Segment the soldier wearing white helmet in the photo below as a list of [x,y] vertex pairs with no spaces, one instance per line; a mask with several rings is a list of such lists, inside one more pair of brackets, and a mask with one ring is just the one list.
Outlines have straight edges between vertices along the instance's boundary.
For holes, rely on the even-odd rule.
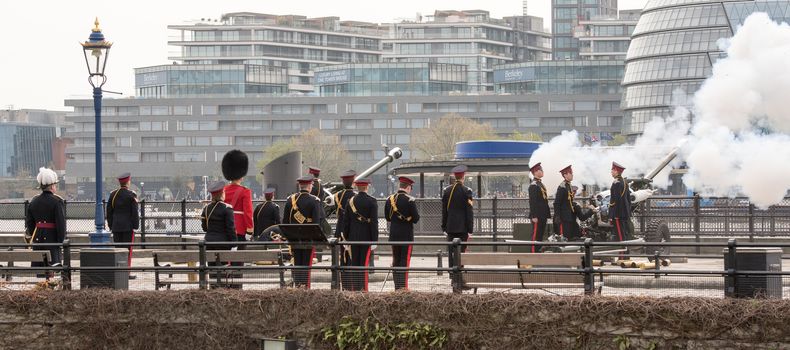
[[[32,198],[27,208],[25,224],[26,228],[26,240],[33,245],[32,250],[50,250],[50,258],[49,265],[60,264],[62,259],[60,247],[52,246],[39,246],[39,244],[56,243],[62,243],[66,236],[66,223],[64,202],[62,198],[56,194],[57,188],[58,176],[52,169],[41,167],[37,176],[37,180],[42,193]],[[45,266],[41,263],[32,262],[33,266]]]

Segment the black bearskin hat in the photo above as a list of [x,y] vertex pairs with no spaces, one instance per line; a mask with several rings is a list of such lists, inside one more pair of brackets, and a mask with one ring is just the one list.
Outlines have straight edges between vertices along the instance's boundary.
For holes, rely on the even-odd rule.
[[228,181],[238,180],[247,175],[249,163],[247,154],[239,150],[231,150],[224,155],[221,166],[223,175]]

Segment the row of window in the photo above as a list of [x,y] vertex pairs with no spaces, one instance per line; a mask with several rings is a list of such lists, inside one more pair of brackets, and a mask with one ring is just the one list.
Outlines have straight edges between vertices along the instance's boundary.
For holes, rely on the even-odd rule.
[[712,66],[707,54],[696,54],[692,55],[673,56],[643,59],[631,61],[627,64],[623,81],[624,85],[640,82],[679,79],[698,78],[703,79],[711,74]]
[[628,58],[635,58],[647,56],[667,55],[683,53],[688,53],[708,51],[718,51],[717,41],[722,38],[726,38],[732,35],[729,28],[694,30],[656,33],[637,37],[632,39],[628,53]]
[[685,81],[687,82],[663,83],[651,83],[640,85],[629,86],[625,90],[623,102],[623,109],[627,109],[657,106],[669,106],[673,104],[672,100],[675,94],[692,95],[698,90],[703,81]]
[[719,26],[725,26],[729,25],[727,17],[721,4],[712,4],[701,6],[692,6],[672,8],[650,12],[642,15],[633,34],[637,35],[652,32],[685,28]]
[[[192,115],[192,106],[103,106],[101,112],[103,116],[140,116],[187,115]],[[74,112],[69,115],[78,116],[95,116],[95,111],[93,107],[74,107]]]

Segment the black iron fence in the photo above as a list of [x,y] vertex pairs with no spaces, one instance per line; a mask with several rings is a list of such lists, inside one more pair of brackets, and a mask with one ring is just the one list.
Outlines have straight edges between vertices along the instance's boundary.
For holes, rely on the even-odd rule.
[[[0,289],[11,290],[29,289],[31,285],[68,289],[81,289],[88,278],[95,280],[98,273],[123,273],[123,279],[130,274],[136,278],[129,281],[128,288],[136,290],[233,288],[244,289],[267,289],[300,286],[299,276],[309,276],[309,287],[314,289],[357,290],[372,292],[393,291],[397,277],[402,287],[417,291],[468,293],[502,292],[567,295],[745,297],[790,298],[790,270],[783,268],[783,263],[789,259],[782,251],[790,249],[790,243],[774,244],[740,243],[733,239],[722,243],[653,243],[637,242],[603,243],[590,241],[569,243],[527,242],[407,242],[425,253],[412,256],[409,267],[392,267],[389,249],[405,242],[335,242],[311,246],[322,251],[308,266],[294,266],[290,261],[291,249],[281,243],[239,242],[239,250],[224,250],[221,244],[201,241],[148,243],[145,250],[137,250],[131,266],[83,266],[81,256],[87,249],[101,246],[68,242],[37,247],[56,247],[63,251],[62,265],[32,267],[17,255],[11,259],[11,252],[33,252],[32,261],[41,250],[30,251],[25,244],[0,244]],[[377,245],[376,258],[366,267],[342,264],[345,248],[364,249],[371,245]],[[678,247],[713,249],[716,254],[690,255],[667,253]],[[534,243],[558,249],[563,253],[517,253]],[[140,246],[138,244],[114,244],[118,247]],[[444,264],[449,257],[460,264]],[[500,252],[492,253],[494,245]]]
[[[790,237],[790,197],[778,204],[766,209],[757,208],[745,198],[713,198],[666,196],[655,196],[642,203],[632,219],[637,232],[643,232],[655,221],[665,221],[673,237],[690,236],[699,238],[708,236],[725,237]],[[183,201],[141,201],[140,211],[141,227],[139,231],[144,237],[146,233],[187,234],[202,234],[199,217],[200,211],[206,202]],[[479,198],[475,203],[475,233],[501,238],[512,237],[514,223],[528,223],[528,200],[524,198],[495,198]],[[417,199],[417,205],[422,218],[415,226],[415,234],[441,236],[441,203],[439,199]],[[84,233],[94,230],[94,219],[95,203],[68,201],[66,205],[69,232]],[[24,230],[24,215],[28,202],[0,203],[0,233],[18,233]],[[379,226],[382,232],[386,232],[386,223],[383,216],[384,200],[379,200]],[[275,201],[283,209],[284,200]],[[583,203],[588,200],[579,198]],[[254,206],[261,202],[252,202]]]

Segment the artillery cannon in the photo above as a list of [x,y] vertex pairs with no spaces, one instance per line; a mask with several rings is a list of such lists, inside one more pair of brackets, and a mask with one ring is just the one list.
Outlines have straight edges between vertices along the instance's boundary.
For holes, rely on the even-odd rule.
[[[671,236],[667,222],[661,219],[649,219],[646,223],[644,232],[636,232],[633,220],[634,214],[642,214],[646,211],[647,201],[656,191],[652,186],[653,179],[677,156],[680,146],[673,149],[665,156],[656,168],[644,177],[640,178],[626,178],[625,181],[630,190],[632,219],[628,224],[634,237],[643,239],[647,242],[671,242]],[[606,190],[598,193],[590,199],[590,205],[586,208],[580,208],[579,215],[582,239],[591,238],[597,242],[603,242],[614,241],[609,215],[610,191]],[[644,247],[645,254],[652,255],[657,252],[666,255],[670,253],[668,247],[652,247]],[[558,241],[563,239],[554,234],[549,237],[549,241]]]
[[[402,151],[399,147],[391,149],[388,154],[373,165],[355,176],[355,181],[359,179],[364,178],[374,173],[386,165],[402,157]],[[330,182],[324,185],[324,190],[327,195],[324,201],[325,207],[324,207],[327,218],[332,214],[334,214],[337,209],[337,203],[335,203],[335,194],[339,192],[343,189],[343,184],[341,183]]]

